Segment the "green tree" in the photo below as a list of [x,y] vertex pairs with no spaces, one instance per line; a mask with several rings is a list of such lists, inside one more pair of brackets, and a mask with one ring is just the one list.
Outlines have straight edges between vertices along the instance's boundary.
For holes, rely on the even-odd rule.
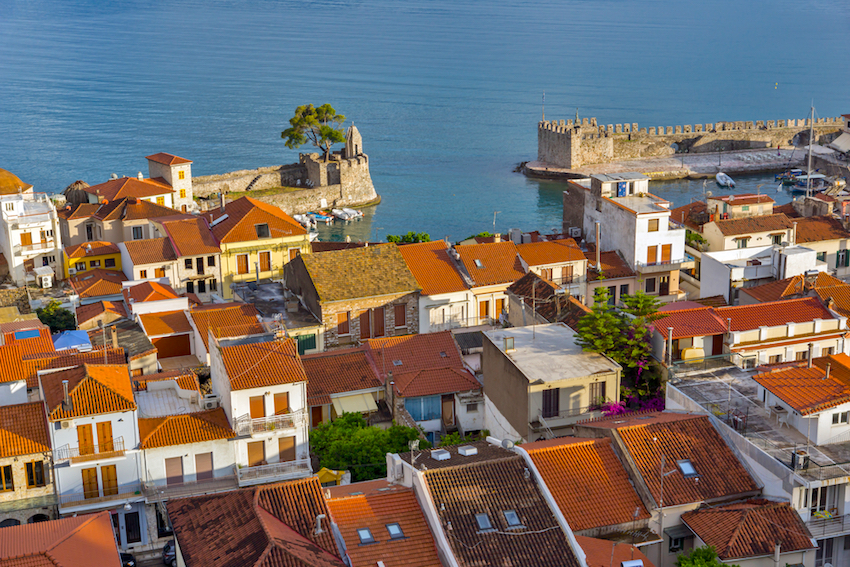
[[55,333],[67,330],[72,330],[76,329],[76,322],[74,314],[70,311],[61,307],[61,303],[57,300],[52,300],[43,308],[37,308],[36,313],[41,322],[50,327],[51,332]]
[[655,297],[645,294],[643,291],[639,291],[635,294],[622,296],[621,301],[623,304],[623,311],[635,317],[644,318],[648,324],[661,317],[657,310],[663,303]]
[[687,554],[680,553],[675,563],[676,567],[739,567],[738,565],[734,565],[721,562],[718,558],[715,548],[711,546],[702,546],[692,550]]
[[594,298],[594,304],[590,312],[580,319],[577,326],[577,342],[585,350],[603,353],[613,358],[618,362],[619,356],[618,352],[621,341],[621,335],[624,329],[624,322],[622,318],[616,311],[615,307],[610,304],[608,289],[603,286],[595,289]]
[[431,238],[429,234],[422,232],[418,233],[411,231],[404,235],[387,235],[386,238],[387,242],[396,243],[407,243],[430,242]]
[[345,120],[345,116],[337,113],[330,104],[325,104],[316,108],[311,104],[297,107],[294,116],[289,120],[290,126],[280,134],[285,141],[286,146],[291,149],[296,149],[309,142],[322,150],[324,158],[327,162],[331,146],[336,143],[343,143],[345,139],[341,126]]

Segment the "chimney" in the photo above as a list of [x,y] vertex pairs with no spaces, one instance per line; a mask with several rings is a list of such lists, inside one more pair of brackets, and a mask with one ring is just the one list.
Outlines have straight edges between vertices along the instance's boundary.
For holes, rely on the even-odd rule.
[[667,327],[667,352],[668,366],[672,366],[672,361],[673,355],[672,351],[673,343],[673,327]]
[[[111,326],[110,331],[112,346],[115,349],[119,349],[118,342],[117,330],[115,326]],[[104,344],[105,349],[107,345]]]
[[142,172],[140,170],[137,175],[137,178],[140,180],[144,180],[144,176]]
[[780,559],[781,545],[779,540],[778,539],[775,543],[774,556],[774,562],[778,565]]
[[825,371],[824,380],[828,380],[830,376],[831,363],[827,362],[825,367]]
[[325,531],[322,527],[322,520],[326,519],[326,514],[320,514],[316,516],[316,523],[315,534],[317,535],[325,532]]
[[727,318],[727,331],[730,332],[731,332],[731,318]]
[[501,236],[499,233],[495,233],[494,236],[494,242],[496,243],[500,243],[501,241]]
[[62,380],[63,390],[63,400],[65,407],[69,407],[70,405],[69,391],[68,388],[69,381],[66,379],[67,380]]
[[812,367],[813,347],[813,343],[808,343],[807,362],[807,368],[811,368]]
[[225,211],[226,199],[224,191],[220,191],[220,211],[223,213]]
[[791,240],[790,244],[793,245],[797,244],[796,243],[797,233],[797,221],[794,221],[792,225],[792,229]]
[[595,233],[596,255],[596,269],[599,270],[601,269],[601,253],[600,232],[600,222],[596,221],[595,224]]

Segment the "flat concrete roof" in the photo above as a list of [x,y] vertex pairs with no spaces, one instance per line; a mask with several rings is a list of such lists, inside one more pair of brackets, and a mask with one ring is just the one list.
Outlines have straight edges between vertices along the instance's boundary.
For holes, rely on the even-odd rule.
[[[600,373],[614,372],[621,368],[617,363],[598,353],[584,351],[576,342],[576,333],[562,322],[531,327],[515,327],[484,332],[485,336],[517,366],[531,383],[539,382],[543,383],[575,378],[581,378]],[[513,336],[515,349],[505,353],[505,339]]]
[[650,179],[648,176],[638,172],[623,172],[621,173],[595,174],[590,177],[597,179],[603,183],[610,182],[645,180]]
[[147,390],[134,392],[135,401],[141,418],[163,417],[170,415],[178,415],[202,411],[200,404],[200,394],[195,391],[181,390],[174,379],[160,382],[149,382]]
[[623,197],[612,196],[607,198],[637,213],[670,213],[670,209],[660,204],[669,202],[665,200],[650,194],[642,194],[641,196],[635,195],[631,195]]

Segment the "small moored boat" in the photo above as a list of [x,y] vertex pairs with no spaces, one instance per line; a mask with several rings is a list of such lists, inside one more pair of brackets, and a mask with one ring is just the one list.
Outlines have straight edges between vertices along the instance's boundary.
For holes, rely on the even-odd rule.
[[719,186],[734,188],[736,184],[734,180],[729,176],[723,172],[719,172],[716,176],[716,181]]
[[360,211],[349,208],[342,208],[342,211],[347,214],[353,219],[358,219],[363,217],[363,213]]

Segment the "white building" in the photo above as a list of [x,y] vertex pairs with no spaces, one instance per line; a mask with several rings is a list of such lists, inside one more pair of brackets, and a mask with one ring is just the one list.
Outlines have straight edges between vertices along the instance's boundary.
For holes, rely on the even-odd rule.
[[[10,278],[19,286],[24,285],[27,274],[38,268],[49,268],[54,276],[62,274],[62,249],[58,216],[52,201],[43,193],[27,193],[0,195],[0,212],[2,212],[0,232],[0,249],[7,260]],[[49,278],[48,283],[52,285],[53,278]],[[39,275],[43,272],[47,275],[48,271],[40,270]]]

